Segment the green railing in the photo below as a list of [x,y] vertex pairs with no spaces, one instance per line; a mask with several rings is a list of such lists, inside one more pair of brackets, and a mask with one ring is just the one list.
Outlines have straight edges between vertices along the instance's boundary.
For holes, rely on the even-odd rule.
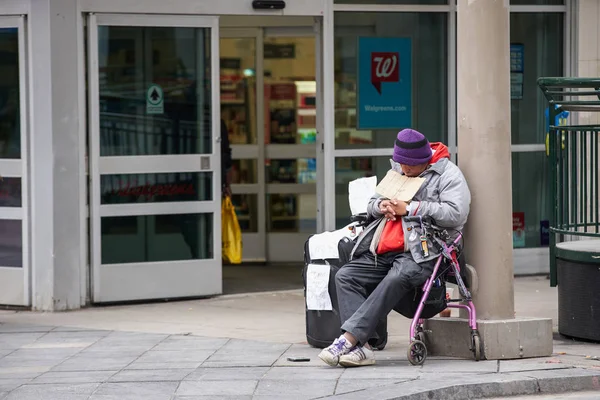
[[[600,212],[599,203],[600,167],[599,152],[600,130],[600,78],[538,78],[538,84],[549,103],[549,129],[547,141],[547,152],[549,159],[549,202],[551,207],[550,214],[550,270],[551,286],[557,286],[556,257],[556,244],[579,237],[600,237]],[[558,117],[565,111],[569,112],[568,122],[564,124],[557,124]],[[597,121],[592,124],[577,124],[580,122]]]

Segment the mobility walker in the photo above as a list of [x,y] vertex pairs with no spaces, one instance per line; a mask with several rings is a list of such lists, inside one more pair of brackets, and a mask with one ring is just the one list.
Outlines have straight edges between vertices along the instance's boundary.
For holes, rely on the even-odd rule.
[[[410,326],[410,341],[407,353],[407,358],[412,365],[422,365],[427,357],[427,348],[425,344],[425,334],[423,326],[425,320],[422,316],[426,305],[431,303],[429,297],[434,285],[444,287],[442,300],[447,308],[467,309],[469,316],[469,325],[471,330],[470,347],[476,361],[480,360],[482,356],[482,345],[477,326],[476,311],[471,294],[465,283],[465,278],[460,271],[467,268],[462,251],[462,232],[438,227],[433,219],[429,217],[415,216],[413,217],[406,217],[402,220],[414,227],[420,228],[420,235],[422,255],[426,258],[429,254],[429,246],[436,246],[440,253],[432,273],[423,286],[423,293],[419,301]],[[445,299],[445,282],[456,283],[462,298],[452,299]],[[366,213],[351,216],[351,220],[364,227],[367,223],[367,217]],[[456,238],[451,237],[450,232],[455,232]]]

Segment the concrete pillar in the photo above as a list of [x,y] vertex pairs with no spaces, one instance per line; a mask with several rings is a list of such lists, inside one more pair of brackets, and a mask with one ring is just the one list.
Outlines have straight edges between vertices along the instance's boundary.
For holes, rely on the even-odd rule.
[[80,124],[85,123],[80,118],[80,99],[79,68],[84,59],[78,60],[79,18],[77,0],[32,0],[29,24],[30,62],[30,128],[31,146],[32,284],[32,303],[35,310],[53,311],[79,308],[82,302],[80,289],[82,265],[80,257],[85,238],[81,238],[80,175],[85,173],[80,167]]
[[[478,319],[478,326],[486,359],[503,359],[547,356],[552,353],[552,321],[548,319],[515,319],[514,306],[512,236],[512,219],[510,67],[509,0],[458,0],[457,25],[458,163],[468,182],[472,196],[471,212],[465,233],[467,262],[476,268],[478,280],[478,289],[474,296]],[[430,353],[437,355],[470,357],[470,330],[466,318],[440,318],[428,320],[426,341]]]
[[460,0],[458,4],[457,23],[457,89],[459,166],[468,182],[472,195],[472,205],[467,230],[466,245],[468,262],[476,268],[479,278],[479,291],[475,299],[479,318],[485,319],[505,319],[514,317],[512,220],[511,130],[509,9],[508,2],[503,0],[467,1]]
[[[575,13],[577,22],[575,32],[577,39],[577,68],[573,76],[584,78],[595,78],[600,76],[600,39],[597,30],[594,29],[600,16],[600,3],[596,0],[580,0],[576,5]],[[578,113],[579,124],[597,125],[600,121],[600,113],[590,112]]]

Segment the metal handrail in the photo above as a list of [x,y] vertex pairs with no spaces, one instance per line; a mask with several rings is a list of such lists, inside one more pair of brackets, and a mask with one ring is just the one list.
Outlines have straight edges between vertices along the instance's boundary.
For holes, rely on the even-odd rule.
[[[567,239],[585,237],[600,238],[600,160],[599,155],[600,125],[574,124],[571,116],[571,123],[563,125],[556,124],[556,119],[563,111],[576,112],[600,112],[600,78],[538,78],[538,84],[549,104],[549,130],[548,135],[549,177],[548,186],[551,209],[550,216],[550,268],[551,286],[557,286],[556,257],[556,246]],[[597,99],[587,98],[594,95]]]

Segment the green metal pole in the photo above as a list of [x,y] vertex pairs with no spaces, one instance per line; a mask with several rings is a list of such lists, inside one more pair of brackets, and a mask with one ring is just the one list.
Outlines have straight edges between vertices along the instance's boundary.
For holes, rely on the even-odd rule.
[[[550,182],[549,187],[550,192],[549,195],[550,203],[552,207],[552,211],[550,214],[550,239],[549,243],[550,257],[550,283],[551,287],[557,286],[557,282],[556,259],[555,255],[556,249],[556,234],[552,232],[552,228],[556,228],[558,210],[557,203],[557,178],[558,180],[557,167],[556,140],[556,131],[550,127],[549,132],[549,148],[550,152],[549,157],[550,168],[549,175]],[[553,126],[555,122],[556,114],[554,106],[551,102],[549,105],[549,126]]]

